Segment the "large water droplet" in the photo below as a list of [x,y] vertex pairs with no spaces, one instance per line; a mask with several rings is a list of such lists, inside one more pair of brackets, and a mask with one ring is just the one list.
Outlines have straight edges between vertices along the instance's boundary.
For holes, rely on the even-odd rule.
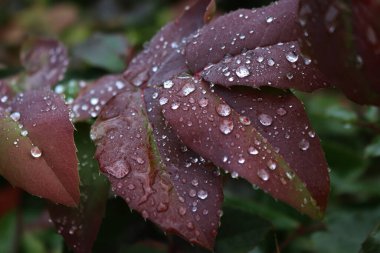
[[264,181],[268,181],[269,179],[269,175],[267,171],[263,169],[259,169],[257,173],[258,177]]
[[18,112],[12,112],[14,113],[10,114],[10,118],[15,121],[17,122],[20,118],[21,114]]
[[221,116],[225,117],[230,115],[231,113],[231,109],[229,105],[225,104],[219,104],[216,109],[217,113]]
[[109,174],[119,179],[124,178],[129,172],[129,167],[124,161],[119,160],[117,161],[111,165],[105,167],[105,171]]
[[194,92],[196,88],[195,87],[192,83],[186,83],[182,88],[181,92],[183,96],[187,96],[193,92],[193,90]]
[[245,65],[241,65],[243,66],[240,66],[237,68],[235,74],[236,72],[236,74],[239,78],[243,78],[249,76],[250,73],[248,69]]
[[299,148],[304,151],[308,150],[310,146],[309,140],[308,142],[306,139],[302,139],[299,143]]
[[33,147],[32,147],[30,151],[33,158],[40,158],[42,155],[42,153],[40,149],[36,146],[35,146]]
[[293,52],[290,52],[286,54],[286,58],[289,62],[293,63],[297,62],[297,61],[299,57],[297,54]]
[[259,116],[259,120],[262,125],[265,126],[270,126],[272,124],[273,120],[271,116],[266,114],[260,114]]
[[163,85],[164,88],[168,89],[172,88],[174,84],[171,80],[168,80],[164,82]]
[[224,134],[226,135],[231,133],[233,130],[234,126],[232,121],[230,120],[224,119],[226,120],[223,120],[219,127],[220,131]]
[[207,198],[208,196],[208,195],[207,191],[203,190],[199,190],[197,194],[198,198],[199,198],[203,200]]

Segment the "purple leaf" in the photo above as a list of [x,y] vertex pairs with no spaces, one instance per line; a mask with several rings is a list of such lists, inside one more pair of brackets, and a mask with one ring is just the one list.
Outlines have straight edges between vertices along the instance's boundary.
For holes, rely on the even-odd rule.
[[[119,95],[109,102],[100,115],[92,130],[92,138],[96,140],[97,148],[97,157],[101,169],[108,177],[115,193],[125,199],[129,207],[140,212],[145,219],[149,219],[158,225],[165,231],[175,233],[194,243],[198,244],[208,249],[212,249],[217,232],[220,210],[223,197],[221,179],[216,172],[214,166],[186,148],[177,138],[159,114],[159,108],[156,101],[151,98],[156,96],[154,90],[147,90],[145,96],[147,107],[146,111],[142,92],[126,92]],[[146,112],[149,111],[149,120]]]
[[81,121],[86,120],[92,117],[95,118],[110,99],[120,93],[126,90],[131,90],[136,89],[132,85],[125,80],[121,75],[108,75],[94,81],[81,90],[78,96],[70,106],[72,110],[73,116],[74,121]]
[[296,40],[299,32],[297,24],[297,20],[298,0],[282,0],[274,3],[269,6],[253,10],[244,9],[238,10],[220,17],[216,19],[196,33],[187,45],[185,55],[190,69],[196,73],[200,71],[211,63],[215,64],[222,60],[226,55],[230,55],[234,56],[243,53],[244,51],[254,49],[258,47],[265,47],[277,44],[281,42],[284,43]]
[[313,62],[309,58],[305,58],[301,53],[297,42],[289,42],[263,47],[259,47],[253,50],[250,50],[234,57],[226,57],[218,64],[212,65],[202,72],[202,76],[206,81],[222,85],[228,87],[238,85],[250,86],[256,88],[264,86],[269,86],[284,89],[295,88],[302,91],[312,91],[316,89],[321,88],[327,85],[324,77],[318,70]]
[[26,77],[22,86],[27,90],[39,88],[50,87],[56,84],[63,79],[65,73],[69,62],[67,52],[67,50],[63,44],[58,41],[51,39],[36,39],[36,40],[29,42],[23,49],[21,53],[21,61],[26,71]]
[[304,53],[315,59],[322,72],[339,88],[351,99],[356,102],[362,104],[369,104],[380,105],[380,73],[377,68],[380,64],[380,22],[378,17],[380,13],[380,6],[379,2],[375,0],[359,1],[346,1],[336,0],[332,1],[322,0],[302,0],[300,4],[300,23],[304,32],[301,39]]
[[232,173],[232,177],[241,176],[270,194],[312,217],[320,217],[326,206],[329,189],[329,179],[326,162],[318,139],[310,126],[302,105],[294,96],[287,92],[273,93],[249,89],[235,90],[230,91],[220,88],[210,89],[207,84],[199,79],[184,75],[173,79],[172,84],[161,89],[161,95],[157,98],[163,109],[163,114],[183,142],[200,155],[211,160],[214,164]]
[[75,206],[79,201],[79,181],[77,167],[76,151],[73,139],[73,133],[74,129],[69,119],[68,109],[63,100],[59,96],[48,90],[41,90],[37,91],[31,91],[18,95],[14,100],[11,106],[12,112],[9,117],[3,112],[1,116],[0,125],[0,135],[1,139],[0,148],[1,153],[0,160],[0,172],[10,183],[23,189],[32,194],[46,198],[54,202],[63,204],[69,206]]
[[[180,66],[183,66],[182,57],[177,51],[182,47],[182,44],[187,37],[203,26],[205,22],[209,20],[215,7],[215,3],[214,0],[198,0],[189,8],[185,10],[181,17],[165,26],[154,36],[145,50],[132,60],[124,75],[126,79],[136,86],[146,86],[150,78],[155,74],[155,80],[162,79],[161,75],[167,75],[166,70],[171,67],[165,67],[165,72],[161,70],[161,64],[163,64],[167,58],[171,58],[170,63],[177,63],[180,62]],[[173,64],[169,65],[175,67]]]

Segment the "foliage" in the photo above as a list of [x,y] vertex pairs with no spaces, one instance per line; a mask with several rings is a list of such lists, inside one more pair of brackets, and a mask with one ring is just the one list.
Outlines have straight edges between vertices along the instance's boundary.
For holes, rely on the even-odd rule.
[[[379,45],[380,27],[376,16],[380,9],[378,1],[337,1],[281,0],[265,6],[238,10],[214,16],[216,5],[215,0],[198,0],[187,6],[179,17],[166,24],[136,56],[130,42],[121,34],[98,33],[77,43],[72,52],[73,64],[69,65],[70,52],[63,43],[51,38],[33,38],[24,43],[20,56],[22,68],[10,69],[0,81],[0,173],[10,184],[47,201],[27,197],[22,202],[19,191],[7,187],[0,191],[0,197],[6,199],[0,210],[0,235],[11,243],[1,245],[0,251],[32,251],[61,252],[61,239],[44,234],[53,224],[66,243],[64,251],[83,252],[199,252],[215,250],[219,252],[248,252],[258,246],[253,252],[283,251],[296,252],[375,252],[378,248],[378,205],[379,193],[377,189],[379,154],[380,113],[377,107],[357,105],[346,100],[334,87],[341,89],[354,102],[378,106],[380,91],[378,65],[380,57]],[[58,13],[75,14],[76,9],[70,5],[61,5]],[[66,41],[72,43],[79,28],[78,24]],[[192,248],[176,236],[201,247]],[[136,39],[130,29],[127,33],[132,41]],[[75,16],[66,20],[68,24],[74,24]],[[81,81],[80,76],[91,76],[88,81]],[[167,234],[167,241],[155,226]],[[128,207],[141,215],[129,214]]]

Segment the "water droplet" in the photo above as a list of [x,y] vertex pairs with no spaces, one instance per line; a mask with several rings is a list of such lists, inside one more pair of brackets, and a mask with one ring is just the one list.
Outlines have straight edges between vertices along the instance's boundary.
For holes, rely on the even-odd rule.
[[299,148],[304,151],[308,150],[310,146],[310,144],[306,139],[302,139],[299,143]]
[[208,105],[208,99],[206,98],[201,98],[198,103],[200,107],[204,108],[205,107]]
[[192,222],[188,222],[187,224],[187,228],[191,230],[193,230],[195,228],[193,223]]
[[267,16],[266,21],[268,24],[273,22],[274,18],[272,17],[268,17]]
[[198,186],[199,183],[197,179],[193,179],[191,183],[193,186]]
[[42,153],[40,149],[36,146],[35,146],[33,147],[32,147],[30,151],[33,158],[40,158],[42,155]]
[[248,149],[248,153],[251,155],[256,155],[260,152],[254,147],[249,147]]
[[180,208],[179,206],[178,213],[182,216],[184,216],[185,215],[187,211],[186,208],[181,206]]
[[278,115],[283,116],[287,114],[287,111],[283,108],[281,107],[277,109],[276,112]]
[[198,198],[199,198],[203,200],[207,198],[208,196],[208,195],[207,191],[203,190],[199,190],[197,194]]
[[263,56],[259,56],[257,59],[257,62],[262,63],[264,61],[264,57]]
[[247,67],[243,65],[241,66],[240,66],[237,68],[235,74],[236,72],[236,74],[239,78],[243,78],[249,76],[250,73]]
[[194,189],[190,189],[189,192],[189,196],[191,197],[195,197],[197,193],[196,192]]
[[313,138],[317,135],[316,134],[315,132],[311,130],[311,131],[308,132],[308,135],[312,138]]
[[293,180],[295,176],[295,173],[292,171],[288,171],[285,173],[289,180]]
[[221,116],[225,117],[230,115],[231,113],[231,109],[229,105],[225,104],[219,104],[216,109],[217,113]]
[[159,203],[157,207],[157,211],[159,212],[163,212],[167,211],[169,207],[167,203]]
[[14,113],[10,114],[10,118],[15,121],[17,122],[20,118],[21,114],[18,112],[12,112]]
[[269,66],[274,66],[275,65],[275,61],[271,58],[270,59],[269,58],[267,62]]
[[286,54],[286,58],[289,62],[294,63],[298,61],[299,56],[294,52],[290,52]]
[[277,164],[273,161],[271,160],[270,159],[267,163],[268,168],[271,170],[275,170],[277,168]]
[[249,118],[245,116],[240,116],[239,119],[240,123],[247,126],[251,124],[251,122]]
[[116,81],[115,86],[118,87],[116,88],[120,90],[124,88],[125,86],[123,82],[121,81]]
[[265,126],[270,126],[272,124],[273,120],[271,116],[266,114],[260,114],[259,116],[259,120],[262,125]]
[[28,131],[26,130],[22,130],[21,133],[21,135],[25,137],[26,136],[28,135]]
[[124,161],[119,160],[104,168],[107,173],[115,177],[120,179],[126,177],[129,172],[129,167]]
[[231,178],[236,179],[240,176],[239,175],[236,171],[233,171],[231,174]]
[[91,98],[90,100],[90,104],[93,105],[97,105],[99,101],[99,99],[94,97],[95,98]]
[[158,93],[156,92],[155,91],[152,95],[152,99],[156,99],[158,97]]
[[232,121],[230,120],[225,120],[227,119],[223,120],[219,127],[220,131],[224,134],[226,135],[231,133],[233,130],[234,126]]
[[163,87],[166,89],[168,89],[172,88],[174,84],[173,81],[169,80],[168,80],[163,83]]
[[257,172],[258,177],[264,181],[268,181],[269,179],[269,175],[267,171],[263,169],[259,169]]
[[181,91],[183,96],[187,96],[193,92],[193,90],[194,92],[196,88],[195,87],[192,83],[187,83],[183,86]]
[[171,106],[171,109],[174,110],[178,109],[180,105],[180,103],[178,102],[173,102]]
[[240,164],[244,164],[245,163],[245,159],[242,157],[241,156],[238,160],[239,165]]
[[159,100],[160,105],[164,105],[168,102],[168,98],[164,97],[161,97]]

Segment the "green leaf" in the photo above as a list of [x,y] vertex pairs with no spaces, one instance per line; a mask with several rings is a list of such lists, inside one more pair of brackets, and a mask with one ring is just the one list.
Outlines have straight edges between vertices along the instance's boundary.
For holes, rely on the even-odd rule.
[[14,250],[12,248],[14,243],[14,239],[13,239],[16,232],[16,212],[12,212],[0,218],[0,236],[1,240],[0,247],[0,253],[4,253],[11,252]]
[[380,137],[377,137],[371,144],[366,147],[364,152],[366,157],[379,157],[380,155]]
[[380,224],[378,224],[365,241],[362,245],[362,249],[361,249],[360,253],[376,253],[380,252]]

